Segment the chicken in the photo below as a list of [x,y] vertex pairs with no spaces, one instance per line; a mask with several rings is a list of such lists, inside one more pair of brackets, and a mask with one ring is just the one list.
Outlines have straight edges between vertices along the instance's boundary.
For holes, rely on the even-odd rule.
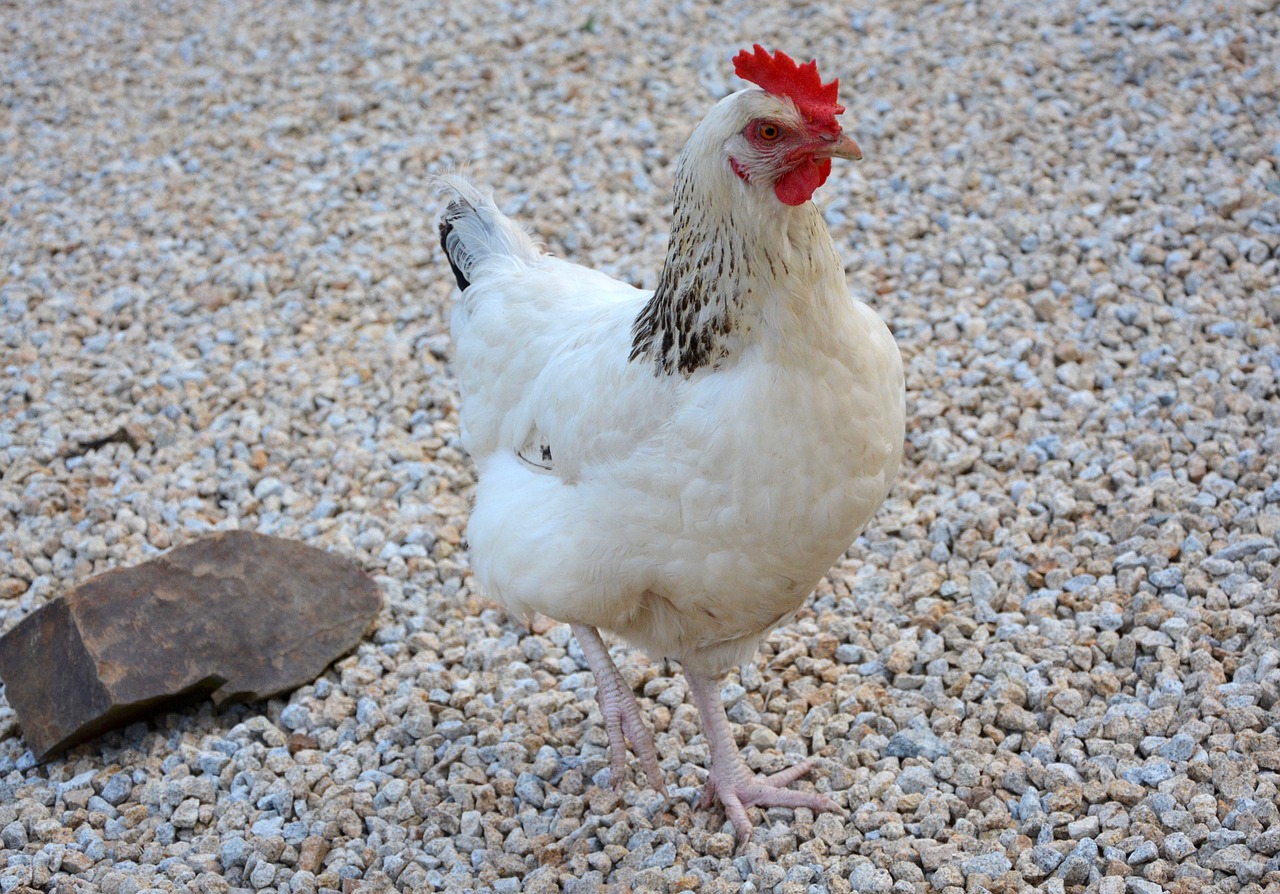
[[837,81],[823,84],[815,66],[756,46],[734,57],[736,74],[755,85],[720,100],[694,130],[677,164],[671,241],[656,290],[644,291],[545,253],[486,196],[459,176],[442,178],[448,202],[440,221],[441,242],[461,292],[452,320],[464,445],[477,465],[478,481],[468,534],[473,572],[485,591],[519,616],[538,613],[569,623],[597,683],[597,700],[609,738],[612,782],[624,779],[628,741],[650,784],[666,792],[653,737],[598,631],[605,628],[656,657],[681,662],[711,752],[704,805],[720,801],[741,840],[750,835],[750,805],[841,810],[830,798],[787,788],[812,768],[808,760],[770,777],[755,777],[737,749],[719,691],[723,675],[752,658],[762,638],[793,615],[884,500],[899,464],[904,436],[904,384],[900,355],[888,328],[869,307],[850,297],[834,244],[811,197],[830,172],[832,158],[859,159],[862,152],[838,124]]

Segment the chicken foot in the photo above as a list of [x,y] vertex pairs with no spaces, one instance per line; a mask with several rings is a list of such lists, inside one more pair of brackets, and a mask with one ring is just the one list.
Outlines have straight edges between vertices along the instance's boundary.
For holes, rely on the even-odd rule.
[[823,795],[789,790],[785,787],[810,772],[813,766],[812,761],[806,760],[787,769],[768,776],[755,776],[746,765],[731,731],[720,693],[719,678],[706,677],[686,669],[685,673],[710,746],[709,772],[702,804],[704,808],[716,801],[722,803],[741,843],[749,838],[753,826],[746,811],[749,806],[771,807],[808,808],[814,811],[846,812],[838,804]]
[[596,681],[598,702],[610,743],[610,775],[612,786],[620,789],[625,778],[628,739],[650,785],[666,796],[666,787],[651,732],[641,717],[639,706],[632,690],[622,677],[610,656],[606,645],[594,626],[573,623],[569,626],[581,648]]

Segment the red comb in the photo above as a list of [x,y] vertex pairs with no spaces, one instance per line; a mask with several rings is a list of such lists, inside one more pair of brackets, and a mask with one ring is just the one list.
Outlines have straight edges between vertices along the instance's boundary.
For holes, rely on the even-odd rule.
[[844,112],[844,107],[838,103],[838,78],[824,85],[818,73],[816,61],[800,64],[780,50],[771,55],[759,44],[754,44],[752,53],[742,49],[734,58],[735,73],[740,77],[757,85],[769,93],[790,98],[805,117],[815,122],[835,126],[835,116]]

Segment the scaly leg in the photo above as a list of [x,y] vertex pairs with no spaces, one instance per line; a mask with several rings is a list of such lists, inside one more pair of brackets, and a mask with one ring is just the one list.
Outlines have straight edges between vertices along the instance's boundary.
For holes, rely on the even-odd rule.
[[611,782],[615,788],[620,788],[625,778],[627,746],[628,739],[650,784],[665,795],[665,785],[652,735],[641,717],[639,707],[633,692],[621,676],[610,656],[607,647],[595,627],[581,624],[571,624],[570,628],[582,649],[597,684],[597,699],[604,721],[610,744],[610,760]]
[[740,841],[749,838],[752,827],[746,808],[752,806],[770,807],[777,806],[844,813],[841,807],[823,795],[789,790],[784,788],[812,770],[812,762],[808,760],[773,775],[762,777],[754,776],[742,758],[732,734],[720,694],[720,683],[718,679],[702,676],[686,669],[685,674],[701,717],[710,748],[709,774],[702,805],[707,806],[717,800],[723,805]]

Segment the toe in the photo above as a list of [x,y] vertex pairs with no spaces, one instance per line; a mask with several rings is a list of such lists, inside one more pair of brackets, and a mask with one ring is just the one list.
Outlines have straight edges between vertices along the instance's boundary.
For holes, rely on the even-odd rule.
[[750,837],[753,826],[747,812],[746,807],[733,791],[721,793],[719,798],[725,810],[726,815],[734,827],[737,841],[741,843],[747,841]]
[[819,793],[780,789],[765,783],[750,786],[747,790],[738,792],[739,797],[744,804],[763,807],[807,808],[816,811],[841,811],[839,805]]
[[766,785],[778,788],[784,788],[801,778],[809,774],[813,768],[813,760],[807,759],[793,766],[763,778],[759,781]]

